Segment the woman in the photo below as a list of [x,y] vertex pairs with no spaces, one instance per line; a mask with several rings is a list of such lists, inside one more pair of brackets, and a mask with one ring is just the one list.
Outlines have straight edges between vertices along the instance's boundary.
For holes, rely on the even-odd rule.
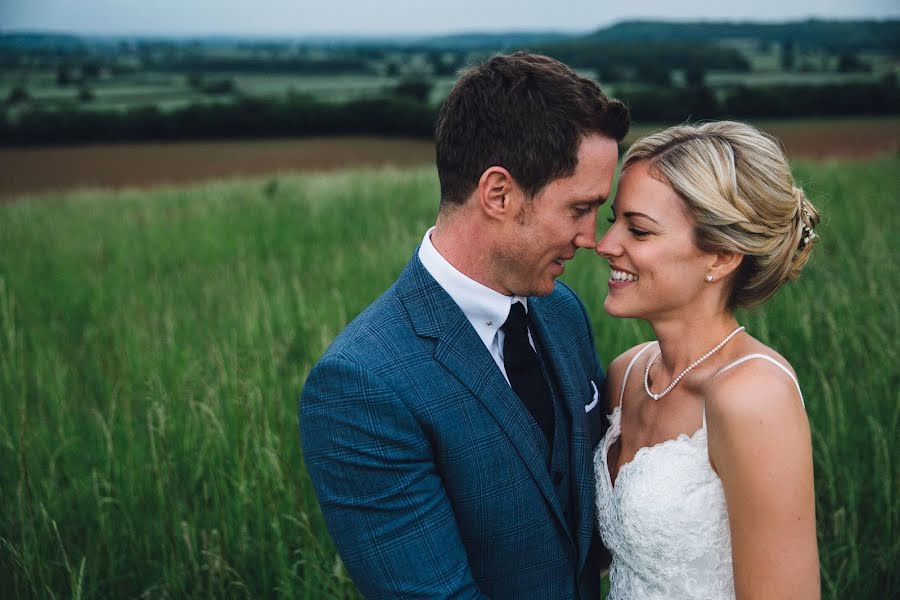
[[784,357],[752,337],[735,319],[734,309],[758,305],[800,272],[812,248],[819,214],[795,183],[783,154],[774,139],[743,123],[717,122],[694,126],[677,126],[635,142],[625,156],[610,227],[596,248],[612,269],[605,309],[612,316],[644,319],[650,323],[658,341],[641,344],[618,357],[608,368],[607,392],[612,411],[609,429],[595,454],[599,529],[612,554],[610,599],[818,598],[819,582],[810,432],[795,373]]

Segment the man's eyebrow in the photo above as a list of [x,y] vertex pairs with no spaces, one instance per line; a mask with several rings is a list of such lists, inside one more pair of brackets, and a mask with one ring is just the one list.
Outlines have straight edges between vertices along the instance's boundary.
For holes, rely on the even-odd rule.
[[630,212],[623,213],[625,217],[629,217],[629,218],[638,216],[646,218],[654,222],[655,223],[660,224],[656,220],[651,217],[650,216],[643,213],[630,211]]

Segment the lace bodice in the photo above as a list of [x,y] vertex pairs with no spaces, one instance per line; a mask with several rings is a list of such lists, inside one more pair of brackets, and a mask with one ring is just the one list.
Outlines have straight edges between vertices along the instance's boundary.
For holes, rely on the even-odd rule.
[[[599,531],[613,558],[610,570],[611,589],[607,600],[678,600],[733,599],[735,595],[733,579],[731,544],[727,510],[722,482],[709,462],[705,413],[702,427],[691,436],[685,434],[652,446],[641,448],[630,462],[620,468],[614,486],[610,479],[608,460],[609,449],[621,435],[621,399],[609,417],[610,425],[594,456]],[[730,368],[750,358],[765,357],[790,374],[784,367],[769,357],[760,354],[745,357],[725,368]],[[652,344],[648,344],[634,358],[625,373],[625,381],[635,361]]]
[[614,487],[610,481],[607,459],[608,449],[620,436],[620,407],[616,407],[610,418],[610,426],[595,455],[599,528],[603,541],[612,553],[610,600],[627,599],[721,599],[734,597],[730,536],[723,487],[708,461],[706,431],[703,427],[690,437],[685,434],[657,445],[640,449],[632,461],[621,467]]

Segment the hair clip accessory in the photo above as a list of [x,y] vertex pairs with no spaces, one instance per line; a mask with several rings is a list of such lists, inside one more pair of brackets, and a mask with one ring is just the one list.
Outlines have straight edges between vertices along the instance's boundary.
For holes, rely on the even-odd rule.
[[[800,250],[804,249],[810,242],[818,237],[815,232],[814,228],[804,223],[802,227],[801,238],[799,245]],[[803,212],[806,214],[807,222],[812,222],[812,215],[806,207],[803,207]]]

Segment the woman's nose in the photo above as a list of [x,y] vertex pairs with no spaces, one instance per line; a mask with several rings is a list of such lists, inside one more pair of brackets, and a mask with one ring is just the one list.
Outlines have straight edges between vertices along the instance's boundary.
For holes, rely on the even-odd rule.
[[621,254],[621,246],[615,242],[613,231],[613,228],[609,228],[604,234],[597,243],[595,249],[598,255],[602,257],[609,257]]

